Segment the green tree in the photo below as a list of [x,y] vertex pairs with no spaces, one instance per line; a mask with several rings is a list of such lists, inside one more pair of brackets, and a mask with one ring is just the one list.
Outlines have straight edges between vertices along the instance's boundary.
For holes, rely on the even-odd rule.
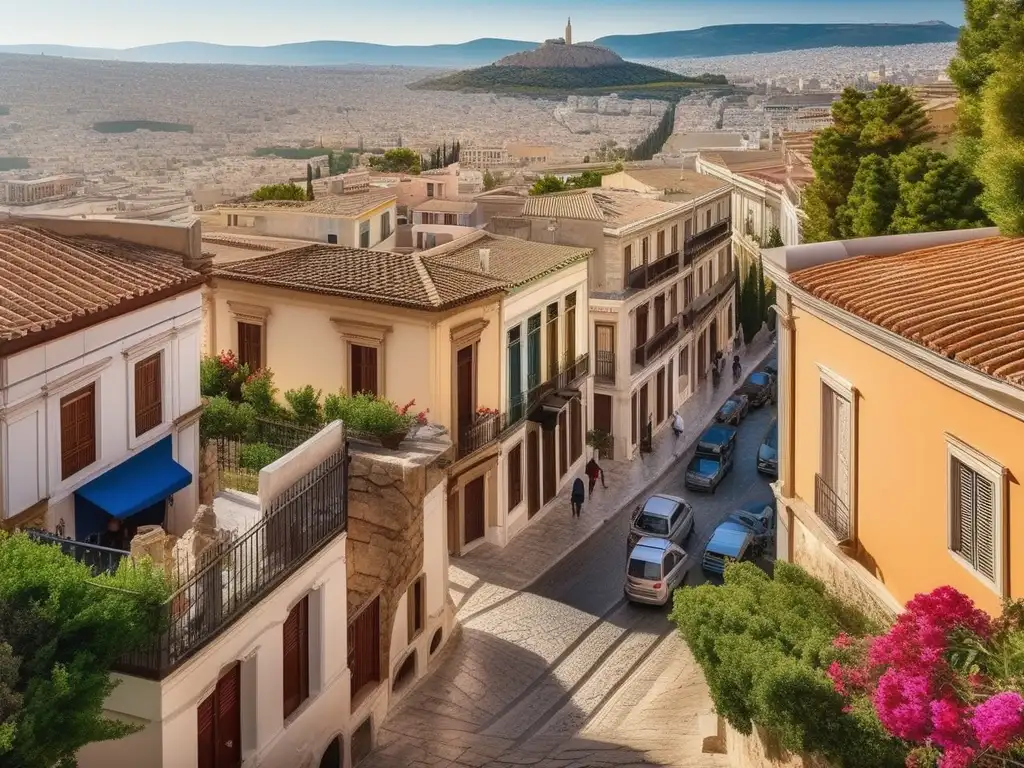
[[888,232],[899,196],[899,189],[889,160],[877,154],[871,154],[861,160],[846,202],[837,211],[837,225],[840,238],[868,237]]
[[769,231],[768,236],[764,244],[763,248],[770,248],[783,247],[784,243],[778,227],[772,227]]
[[354,163],[354,157],[352,153],[345,151],[335,153],[332,149],[327,151],[328,163],[328,174],[332,176],[345,173],[350,170]]
[[322,169],[320,165],[319,165],[315,167],[314,172],[314,178],[317,179],[321,179],[322,177]]
[[898,199],[889,229],[894,234],[974,228],[988,225],[989,221],[981,205],[983,186],[962,159],[922,147],[916,147],[894,157],[891,162],[894,177],[899,189]]
[[741,733],[750,734],[755,725],[769,730],[789,752],[815,752],[839,768],[901,768],[907,754],[903,744],[885,734],[869,702],[858,702],[850,711],[824,672],[833,658],[832,639],[842,632],[861,637],[874,629],[864,615],[832,598],[821,583],[793,564],[776,562],[772,579],[750,562],[727,566],[723,586],[707,585],[676,590],[671,618],[703,671],[717,712]]
[[498,185],[498,180],[489,170],[485,170],[483,177],[483,184],[485,192],[495,189]]
[[313,178],[313,170],[311,165],[307,163],[307,173],[306,190],[305,195],[307,200],[314,201]]
[[116,683],[109,676],[116,659],[153,641],[161,628],[159,607],[170,594],[163,575],[146,562],[124,562],[116,573],[93,577],[88,568],[62,553],[58,547],[36,544],[24,534],[9,535],[0,531],[0,764],[20,768],[72,768],[77,751],[92,742],[124,737],[138,728],[104,717],[104,702]]
[[256,190],[252,195],[253,200],[259,201],[278,200],[302,201],[306,199],[306,193],[302,188],[292,183],[285,184],[275,184],[263,186]]
[[533,196],[546,194],[564,191],[569,188],[566,182],[553,175],[545,175],[534,182],[528,193]]
[[419,174],[421,170],[421,156],[413,150],[408,148],[397,148],[385,151],[383,155],[371,157],[367,161],[371,168],[390,173],[404,173]]
[[598,187],[602,185],[603,174],[596,171],[585,171],[579,175],[571,177],[566,181],[569,188],[580,189]]
[[761,327],[761,301],[758,296],[759,288],[758,266],[752,263],[748,267],[740,288],[739,307],[740,323],[745,343],[749,344]]
[[996,70],[988,79],[982,91],[982,136],[978,146],[977,172],[985,188],[981,204],[1003,234],[1010,236],[1024,236],[1024,17],[1024,1],[1017,4],[1018,16],[1010,31],[1010,38],[994,58]]

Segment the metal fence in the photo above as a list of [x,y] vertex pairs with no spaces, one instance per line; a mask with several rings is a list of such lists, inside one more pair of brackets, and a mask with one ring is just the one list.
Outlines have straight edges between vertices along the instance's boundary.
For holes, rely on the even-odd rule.
[[272,503],[259,523],[225,548],[215,551],[214,556],[197,565],[194,575],[174,593],[162,607],[166,628],[150,647],[128,654],[116,665],[121,672],[160,680],[209,643],[273,590],[347,527],[348,446],[323,462]]
[[215,448],[218,476],[218,487],[232,489],[254,494],[258,492],[259,470],[268,463],[296,448],[317,433],[317,428],[258,418],[244,439],[228,438],[211,438]]
[[851,519],[849,507],[820,475],[815,475],[815,503],[814,510],[816,515],[840,542],[849,541],[851,533]]
[[129,557],[129,552],[80,541],[35,529],[26,529],[25,533],[34,541],[41,544],[47,544],[59,546],[63,553],[88,566],[94,575],[115,572],[122,561]]

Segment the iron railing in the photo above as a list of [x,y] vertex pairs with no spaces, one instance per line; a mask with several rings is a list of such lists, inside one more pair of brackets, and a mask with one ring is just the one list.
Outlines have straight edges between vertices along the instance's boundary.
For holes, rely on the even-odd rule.
[[731,270],[722,277],[706,291],[697,297],[687,308],[683,315],[683,329],[688,330],[700,324],[717,305],[718,301],[730,290],[734,287],[737,274],[736,270]]
[[[259,471],[268,461],[279,457],[293,450],[317,433],[317,428],[258,418],[243,439],[227,438],[209,438],[215,447],[219,484],[220,488],[228,488],[256,495],[258,489]],[[254,446],[267,446],[262,449]]]
[[678,340],[680,336],[680,325],[677,317],[672,319],[666,326],[658,331],[649,340],[633,349],[633,365],[639,368],[645,367],[652,360],[662,353]]
[[88,566],[94,575],[115,572],[122,561],[129,557],[129,551],[110,548],[91,543],[78,541],[51,533],[35,529],[26,529],[25,533],[34,541],[41,544],[47,544],[59,546],[63,553]]
[[216,638],[347,528],[348,455],[347,446],[320,464],[269,505],[260,521],[228,546],[216,550],[212,558],[198,564],[195,573],[161,606],[163,630],[151,646],[125,655],[116,665],[118,671],[152,679],[162,679]]
[[602,351],[600,350],[595,353],[595,379],[602,382],[614,385],[616,378],[616,353],[613,351]]
[[715,247],[731,237],[731,216],[726,218],[707,229],[686,239],[684,243],[684,264],[690,264],[693,259]]
[[851,517],[849,507],[820,475],[815,474],[815,501],[814,510],[816,515],[840,542],[849,541],[851,532]]
[[499,435],[514,427],[533,412],[544,397],[552,392],[566,389],[577,380],[589,374],[590,370],[590,354],[583,354],[572,360],[564,360],[557,375],[532,387],[526,392],[510,398],[508,411],[502,415],[502,423]]
[[679,273],[680,255],[677,251],[642,265],[631,270],[627,276],[627,285],[630,290],[641,290],[651,287]]
[[502,432],[503,415],[499,413],[493,413],[479,417],[476,422],[459,436],[457,447],[457,459],[460,460],[475,453],[496,441]]

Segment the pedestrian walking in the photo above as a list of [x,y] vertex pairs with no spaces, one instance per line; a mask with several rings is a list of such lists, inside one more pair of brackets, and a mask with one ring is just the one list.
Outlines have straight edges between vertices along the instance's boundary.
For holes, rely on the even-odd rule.
[[576,478],[574,481],[571,494],[571,504],[573,517],[580,517],[583,503],[585,498],[584,484],[582,478]]
[[603,488],[607,488],[604,479],[603,470],[596,461],[596,458],[592,457],[588,462],[585,468],[585,473],[589,480],[589,491],[588,498],[592,498],[593,491],[599,478],[600,478]]
[[676,439],[676,443],[673,449],[673,456],[678,455],[678,445],[684,431],[684,422],[681,414],[677,411],[674,415],[672,427]]

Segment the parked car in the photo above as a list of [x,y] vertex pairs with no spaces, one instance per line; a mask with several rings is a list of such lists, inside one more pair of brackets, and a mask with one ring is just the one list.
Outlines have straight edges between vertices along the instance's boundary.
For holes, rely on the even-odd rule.
[[774,478],[778,478],[778,428],[777,419],[773,419],[758,450],[757,457],[757,472]]
[[694,529],[694,517],[691,505],[681,498],[664,494],[656,494],[647,499],[645,503],[634,512],[627,540],[627,555],[641,538],[662,538],[680,545]]
[[728,425],[720,424],[715,424],[705,430],[698,441],[696,450],[698,454],[714,456],[723,456],[727,454],[731,457],[734,451],[738,432],[736,428]]
[[734,425],[738,426],[743,419],[747,416],[749,409],[749,399],[744,394],[735,394],[728,399],[719,410],[715,417],[715,422]]
[[762,371],[759,371],[751,374],[740,388],[738,392],[745,395],[749,398],[751,407],[758,408],[768,403],[774,399],[774,382],[770,374]]
[[777,363],[774,359],[763,363],[761,370],[771,376],[774,384],[777,384],[778,378],[778,372]]
[[683,584],[688,567],[689,556],[683,549],[664,538],[642,537],[629,555],[626,569],[625,596],[631,602],[658,605],[665,605],[671,598],[673,591]]
[[757,537],[774,537],[776,529],[776,506],[775,499],[752,502],[730,514],[728,520],[742,524],[746,527]]
[[707,572],[715,574],[723,574],[727,564],[743,560],[754,541],[754,534],[742,524],[728,519],[717,527],[705,548],[701,562],[702,569]]

